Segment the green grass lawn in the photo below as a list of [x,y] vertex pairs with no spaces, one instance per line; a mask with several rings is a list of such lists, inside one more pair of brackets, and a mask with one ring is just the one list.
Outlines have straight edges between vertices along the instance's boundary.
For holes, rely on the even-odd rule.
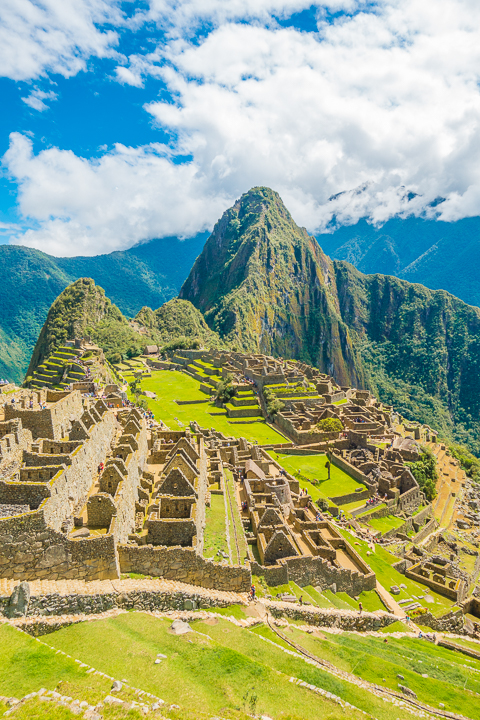
[[354,673],[364,679],[393,690],[398,690],[398,672],[406,678],[400,682],[413,690],[418,696],[419,700],[438,708],[440,701],[451,712],[461,713],[474,720],[480,719],[480,704],[477,697],[480,692],[480,676],[474,670],[480,670],[480,661],[473,661],[469,669],[464,666],[464,659],[460,654],[437,647],[427,641],[409,638],[388,638],[387,642],[383,639],[348,633],[332,635],[325,633],[324,639],[314,637],[294,628],[285,634],[321,659],[327,660],[343,670]]
[[179,405],[174,401],[199,400],[206,400],[206,395],[200,389],[200,383],[185,373],[177,371],[152,371],[151,377],[141,379],[141,389],[155,392],[157,396],[156,400],[147,399],[148,405],[153,412],[156,419],[164,422],[173,430],[184,429],[194,419],[201,427],[213,428],[223,433],[227,436],[243,437],[252,442],[256,441],[260,444],[279,443],[285,442],[285,438],[270,427],[262,420],[251,423],[239,423],[237,418],[233,423],[227,419],[225,412],[211,404],[203,402],[198,404]]
[[326,460],[326,454],[303,456],[284,454],[279,454],[272,451],[271,455],[276,460],[289,472],[296,476],[298,472],[310,479],[315,479],[321,481],[317,486],[320,493],[328,497],[332,497],[344,495],[355,492],[357,488],[364,489],[364,486],[359,483],[338,467],[331,465],[331,477],[328,481],[328,472],[325,466]]
[[383,534],[393,529],[398,528],[405,523],[405,520],[401,518],[394,516],[390,515],[382,518],[375,518],[370,520],[369,523],[372,528],[379,531]]
[[223,495],[211,495],[211,506],[206,508],[206,524],[204,534],[204,550],[203,554],[205,558],[210,558],[216,561],[221,561],[225,558],[216,554],[219,550],[228,554],[228,547],[226,538],[225,505]]
[[[254,709],[255,715],[268,714],[276,720],[292,720],[324,718],[330,720],[357,720],[361,716],[353,710],[344,711],[334,703],[290,682],[290,676],[299,677],[342,696],[358,706],[362,704],[380,720],[388,720],[387,710],[380,707],[381,703],[370,694],[290,656],[260,639],[252,632],[240,629],[219,617],[216,626],[198,620],[191,623],[196,632],[180,636],[171,635],[168,631],[171,622],[140,613],[126,613],[114,618],[74,625],[49,635],[48,642],[114,677],[124,678],[134,685],[160,696],[169,703],[175,703],[188,709],[228,717],[233,710],[251,709],[248,704],[252,694],[258,698]],[[159,665],[153,664],[158,652],[168,656]]]

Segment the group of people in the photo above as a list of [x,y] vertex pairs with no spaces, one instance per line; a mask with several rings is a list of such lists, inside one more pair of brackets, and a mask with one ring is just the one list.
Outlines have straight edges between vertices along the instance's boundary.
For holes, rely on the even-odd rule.
[[386,492],[383,498],[378,494],[367,499],[366,504],[366,505],[370,506],[374,506],[379,504],[383,502],[387,502],[388,498]]

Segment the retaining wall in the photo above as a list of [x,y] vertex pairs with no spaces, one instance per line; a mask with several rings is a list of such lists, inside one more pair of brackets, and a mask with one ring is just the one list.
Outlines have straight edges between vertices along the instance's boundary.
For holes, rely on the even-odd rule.
[[204,559],[190,548],[155,546],[141,546],[119,545],[118,550],[120,569],[122,573],[129,573],[133,572],[155,577],[159,577],[214,589],[239,592],[248,592],[251,584],[251,573],[249,568],[241,566],[230,566]]

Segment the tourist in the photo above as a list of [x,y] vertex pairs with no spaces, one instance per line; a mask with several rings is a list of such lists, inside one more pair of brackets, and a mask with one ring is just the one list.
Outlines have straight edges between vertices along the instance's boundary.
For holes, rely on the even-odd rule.
[[256,589],[254,584],[252,584],[250,590],[250,596],[253,602],[254,599],[255,600],[256,593]]
[[358,607],[359,605],[359,614],[361,614],[363,610],[363,606],[362,602],[359,602]]

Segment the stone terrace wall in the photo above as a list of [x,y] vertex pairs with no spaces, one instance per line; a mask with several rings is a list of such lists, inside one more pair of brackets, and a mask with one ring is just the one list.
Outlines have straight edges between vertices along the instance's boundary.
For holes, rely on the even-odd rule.
[[343,458],[339,456],[332,452],[331,457],[331,462],[337,467],[344,471],[348,475],[364,485],[369,488],[372,484],[369,478],[357,468],[351,464]]
[[34,438],[38,437],[59,440],[66,436],[70,428],[71,420],[80,418],[83,412],[83,407],[81,394],[79,391],[75,391],[62,398],[60,393],[60,399],[55,402],[48,408],[41,410],[36,410],[24,409],[9,405],[5,405],[5,420],[9,420],[15,418],[20,418],[22,422],[22,426],[30,430]]
[[288,558],[280,561],[276,566],[262,566],[255,562],[251,562],[251,570],[254,575],[263,576],[269,585],[273,586],[287,584],[290,580],[302,587],[309,585],[319,586],[323,590],[335,583],[338,591],[344,592],[356,596],[364,590],[370,590],[376,588],[376,581],[375,574],[360,559],[358,555],[354,553],[357,562],[361,561],[366,570],[366,574],[351,571],[330,566],[324,559],[318,556],[313,557],[305,556]]
[[71,578],[89,580],[115,578],[119,576],[113,536],[105,536],[70,540],[65,535],[46,526],[43,510],[7,518],[0,518],[0,577],[24,580],[45,579],[66,579]]
[[266,604],[272,615],[278,618],[285,616],[295,620],[299,620],[312,625],[323,627],[335,627],[347,631],[375,631],[383,627],[387,627],[399,619],[396,616],[385,612],[372,613],[364,612],[360,615],[358,612],[313,608],[308,609],[304,606],[299,606],[281,602],[267,601]]
[[239,592],[247,592],[251,584],[251,573],[247,567],[225,565],[206,560],[200,556],[191,548],[152,546],[141,546],[119,545],[118,550],[121,573],[129,573],[133,572],[182,582],[214,589]]
[[51,497],[47,500],[43,509],[46,521],[53,529],[60,530],[62,523],[71,513],[74,506],[83,501],[91,486],[92,480],[97,471],[98,464],[105,459],[106,453],[109,449],[117,427],[117,421],[112,413],[105,413],[101,421],[91,427],[89,431],[90,436],[81,447],[77,448],[71,457],[72,461],[62,474],[54,480],[51,486]]

